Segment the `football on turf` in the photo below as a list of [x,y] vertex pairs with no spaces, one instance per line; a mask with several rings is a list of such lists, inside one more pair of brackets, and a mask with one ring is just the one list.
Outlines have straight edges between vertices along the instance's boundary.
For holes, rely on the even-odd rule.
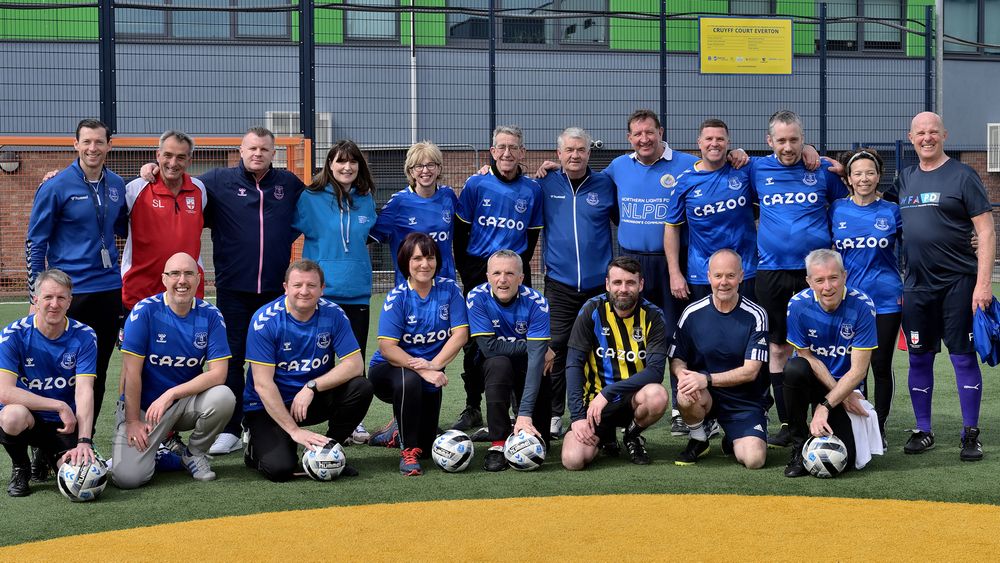
[[539,438],[522,430],[516,434],[512,434],[506,441],[504,449],[504,455],[510,466],[517,470],[526,471],[534,470],[541,466],[545,457],[545,447]]
[[62,464],[57,474],[57,487],[64,496],[74,502],[86,502],[96,500],[105,488],[108,480],[108,470],[105,461],[95,455],[95,462],[78,465],[71,465],[68,461]]
[[812,437],[803,446],[802,453],[804,466],[813,476],[821,478],[829,478],[836,477],[845,469],[848,458],[847,448],[841,440],[832,434],[831,436]]
[[342,447],[336,440],[330,440],[326,445],[315,450],[307,448],[303,453],[302,462],[303,469],[313,479],[319,481],[330,481],[337,478],[343,470],[346,464],[346,457]]
[[458,430],[451,429],[438,436],[434,441],[432,448],[432,459],[441,469],[447,472],[459,472],[465,470],[469,465],[474,454],[473,443],[467,434]]

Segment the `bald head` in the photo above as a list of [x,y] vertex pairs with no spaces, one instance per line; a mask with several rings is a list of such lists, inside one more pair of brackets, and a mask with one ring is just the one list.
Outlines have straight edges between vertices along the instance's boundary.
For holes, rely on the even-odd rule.
[[944,127],[942,118],[938,114],[931,112],[923,112],[916,115],[912,120],[908,137],[914,148],[920,160],[921,168],[929,170],[941,165],[947,158],[944,152],[944,142],[947,137],[947,132]]
[[198,271],[197,263],[195,259],[188,254],[183,252],[179,252],[171,256],[166,262],[164,269],[165,272],[178,271]]

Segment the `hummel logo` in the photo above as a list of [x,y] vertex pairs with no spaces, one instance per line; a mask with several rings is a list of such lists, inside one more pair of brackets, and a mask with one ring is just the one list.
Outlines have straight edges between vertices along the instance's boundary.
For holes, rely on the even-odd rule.
[[493,328],[499,328],[500,326],[500,321],[496,319],[494,319],[493,318],[492,323]]
[[980,384],[977,384],[973,386],[965,385],[963,385],[963,389],[978,390],[980,390]]
[[818,337],[817,330],[815,329],[808,329],[808,336],[813,338]]
[[924,389],[913,387],[915,388],[911,388],[912,391],[920,392],[921,393],[928,394],[931,387],[929,386],[930,387],[922,388]]
[[767,176],[765,185],[774,185],[774,182],[773,177],[768,177]]

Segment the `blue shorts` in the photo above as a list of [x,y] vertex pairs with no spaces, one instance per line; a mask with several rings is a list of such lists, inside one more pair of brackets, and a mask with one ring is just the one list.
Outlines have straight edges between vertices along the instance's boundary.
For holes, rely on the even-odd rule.
[[719,401],[717,396],[713,393],[713,406],[707,418],[715,418],[721,426],[728,440],[732,441],[749,436],[756,437],[766,441],[767,437],[767,418],[766,413],[762,406],[739,402],[734,404],[728,397],[724,398],[725,402]]

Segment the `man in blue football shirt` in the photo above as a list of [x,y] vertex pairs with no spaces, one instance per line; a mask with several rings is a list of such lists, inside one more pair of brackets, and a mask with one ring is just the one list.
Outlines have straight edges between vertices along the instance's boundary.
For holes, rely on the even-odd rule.
[[[372,385],[363,375],[363,360],[346,315],[337,305],[321,297],[324,286],[323,271],[315,261],[299,260],[291,264],[286,271],[285,295],[260,308],[253,317],[247,342],[247,359],[250,363],[244,394],[245,411],[244,426],[249,435],[244,462],[275,482],[288,481],[299,466],[296,444],[312,449],[321,448],[332,440],[343,444],[364,417],[373,397]],[[325,436],[304,428],[326,421],[328,426]],[[348,465],[340,475],[353,477],[359,473]]]
[[[515,126],[498,126],[493,133],[493,145],[490,150],[494,162],[488,174],[475,174],[468,179],[459,197],[456,216],[459,220],[454,228],[456,265],[466,292],[486,281],[487,260],[496,251],[509,249],[520,255],[526,276],[525,285],[531,287],[530,264],[543,222],[541,189],[537,182],[522,173],[521,164],[526,154],[522,130]],[[474,339],[465,346],[463,359],[466,406],[452,428],[467,430],[482,425],[480,405],[483,392],[483,377],[476,363],[476,345]]]
[[[467,297],[468,314],[471,336],[475,340],[484,359],[482,364],[487,410],[488,437],[492,443],[485,458],[484,470],[494,472],[506,469],[507,464],[502,447],[507,437],[522,430],[540,437],[548,448],[550,436],[550,383],[542,376],[552,359],[549,347],[549,304],[542,295],[522,284],[524,276],[520,256],[512,250],[496,251],[489,259],[487,267],[488,282],[474,288]],[[509,415],[512,393],[518,401],[517,416],[512,430]]]
[[802,268],[806,255],[812,250],[832,247],[827,207],[836,200],[847,196],[847,189],[836,172],[840,165],[830,162],[832,168],[813,171],[803,162],[804,136],[802,121],[793,111],[780,110],[769,118],[767,141],[774,152],[771,156],[752,158],[750,174],[760,210],[757,244],[759,259],[755,291],[758,303],[769,313],[769,372],[779,419],[782,424],[780,431],[769,439],[771,446],[784,447],[790,444],[782,390],[783,369],[791,354],[791,348],[786,342],[787,330],[785,316],[789,298],[806,287],[806,273]]
[[206,453],[231,416],[235,405],[235,397],[225,383],[230,355],[223,318],[217,308],[194,296],[200,281],[198,263],[187,253],[176,253],[166,261],[162,276],[165,292],[139,301],[129,313],[123,332],[122,378],[124,382],[124,398],[123,411],[113,440],[114,454],[112,478],[116,486],[126,489],[136,488],[150,481],[154,475],[156,448],[171,431],[192,431],[187,446],[181,455],[182,462],[197,481],[215,480]]
[[[707,119],[701,124],[698,139],[701,158],[678,176],[676,187],[668,205],[663,242],[667,259],[672,294],[675,298],[696,301],[713,293],[708,276],[709,257],[720,249],[732,249],[743,258],[740,295],[753,299],[757,264],[756,245],[756,228],[753,211],[754,193],[747,168],[734,169],[726,160],[729,149],[729,130],[725,122],[717,119]],[[680,252],[682,227],[686,223],[689,234],[686,277],[682,271]]]
[[[854,467],[857,454],[857,447],[849,413],[872,419],[870,441],[881,448],[876,415],[859,390],[868,372],[872,351],[878,347],[875,321],[876,313],[874,303],[862,292],[845,286],[847,277],[840,254],[830,249],[818,249],[809,253],[805,259],[809,287],[793,296],[787,307],[788,343],[795,348],[797,356],[786,363],[784,370],[784,389],[792,451],[791,458],[784,472],[786,477],[800,477],[808,474],[803,465],[802,447],[808,436],[837,435],[848,449],[847,468]],[[811,422],[806,424],[809,407],[814,410]],[[869,440],[861,444],[868,448]]]
[[72,300],[72,281],[68,275],[56,268],[37,273],[33,289],[36,312],[7,326],[0,335],[0,440],[11,459],[12,469],[7,493],[14,498],[30,495],[29,481],[30,465],[28,446],[37,447],[46,464],[56,466],[59,459],[67,459],[74,465],[94,462],[92,435],[94,416],[93,406],[97,351],[97,337],[91,328],[66,316]]
[[764,466],[767,451],[766,434],[767,420],[763,403],[761,369],[767,359],[767,316],[764,310],[740,293],[743,258],[729,248],[715,251],[709,260],[708,273],[712,294],[690,304],[682,313],[670,352],[672,369],[678,379],[678,405],[690,430],[688,446],[675,461],[675,465],[691,465],[710,452],[708,430],[704,425],[706,417],[718,420],[725,434],[723,451],[733,451],[738,462],[751,470]]
[[552,383],[552,415],[550,431],[554,438],[562,435],[562,421],[566,400],[566,386],[565,371],[568,341],[578,313],[587,300],[604,292],[605,270],[612,257],[612,241],[611,224],[618,221],[617,195],[614,183],[605,173],[593,171],[589,166],[591,135],[581,128],[571,127],[563,131],[557,139],[557,153],[561,167],[539,179],[543,195],[545,288],[545,296],[550,305],[551,345],[555,358],[550,378]]

